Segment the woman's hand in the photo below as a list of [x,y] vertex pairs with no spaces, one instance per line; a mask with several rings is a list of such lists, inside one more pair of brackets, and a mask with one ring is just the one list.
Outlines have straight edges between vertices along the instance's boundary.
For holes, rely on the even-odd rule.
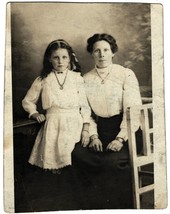
[[93,140],[92,138],[92,141],[89,146],[90,149],[97,152],[103,152],[103,147],[101,142],[98,138],[94,138]]
[[85,130],[82,130],[81,139],[81,143],[83,147],[86,147],[89,143],[90,139],[89,136],[89,132]]
[[123,143],[118,140],[114,140],[110,143],[109,143],[106,149],[107,150],[111,150],[115,152],[120,151],[122,149],[123,145]]
[[35,113],[30,116],[34,119],[37,120],[38,123],[41,123],[45,121],[46,119],[44,115],[44,114]]

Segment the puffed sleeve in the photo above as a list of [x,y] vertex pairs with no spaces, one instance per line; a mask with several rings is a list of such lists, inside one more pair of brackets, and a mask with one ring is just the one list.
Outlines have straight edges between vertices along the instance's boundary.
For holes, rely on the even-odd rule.
[[34,81],[27,93],[25,97],[22,101],[22,105],[25,111],[29,113],[29,118],[30,118],[32,114],[37,113],[38,113],[37,109],[37,105],[36,105],[40,95],[42,87],[42,79],[41,81],[40,77],[37,77]]
[[79,74],[77,77],[77,80],[78,92],[79,98],[79,102],[81,114],[83,119],[83,123],[90,123],[90,119],[91,111],[90,107],[88,103],[85,91],[85,89],[83,77],[82,78]]
[[[127,130],[126,113],[127,107],[136,106],[136,105],[140,105],[142,104],[138,81],[133,71],[129,69],[126,69],[125,72],[125,76],[123,90],[123,119],[120,128],[121,129],[118,135],[116,136],[122,138],[126,141],[128,139]],[[137,111],[134,113],[135,121],[135,130],[137,131],[140,125],[140,116],[139,111]]]

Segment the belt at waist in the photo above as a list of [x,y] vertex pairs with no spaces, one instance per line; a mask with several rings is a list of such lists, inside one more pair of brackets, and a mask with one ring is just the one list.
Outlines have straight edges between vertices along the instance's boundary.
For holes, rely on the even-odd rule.
[[118,119],[122,119],[123,117],[123,113],[120,113],[120,114],[109,117],[102,117],[98,116],[99,121],[100,120],[107,121],[112,121],[113,119],[113,121]]
[[69,113],[76,114],[80,112],[79,108],[77,107],[69,109],[71,108],[67,109],[68,108],[61,108],[57,106],[54,106],[46,110],[47,114],[58,113]]

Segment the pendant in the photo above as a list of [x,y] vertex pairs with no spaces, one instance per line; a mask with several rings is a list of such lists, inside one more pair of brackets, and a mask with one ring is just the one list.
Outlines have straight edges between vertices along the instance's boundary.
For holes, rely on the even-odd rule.
[[60,90],[63,90],[63,86],[60,86]]
[[103,81],[102,79],[101,84],[104,84],[104,80]]

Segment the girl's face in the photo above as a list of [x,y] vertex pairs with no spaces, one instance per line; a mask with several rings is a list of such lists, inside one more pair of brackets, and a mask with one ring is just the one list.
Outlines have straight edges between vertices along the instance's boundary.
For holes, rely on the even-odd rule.
[[92,56],[93,56],[96,66],[100,68],[104,68],[108,66],[112,63],[112,59],[114,55],[112,52],[111,48],[109,43],[103,40],[101,41],[97,41],[95,44],[94,42]]
[[67,49],[61,48],[58,49],[52,52],[50,59],[50,63],[51,62],[54,69],[61,72],[62,71],[66,70],[68,68],[70,61],[70,59]]

